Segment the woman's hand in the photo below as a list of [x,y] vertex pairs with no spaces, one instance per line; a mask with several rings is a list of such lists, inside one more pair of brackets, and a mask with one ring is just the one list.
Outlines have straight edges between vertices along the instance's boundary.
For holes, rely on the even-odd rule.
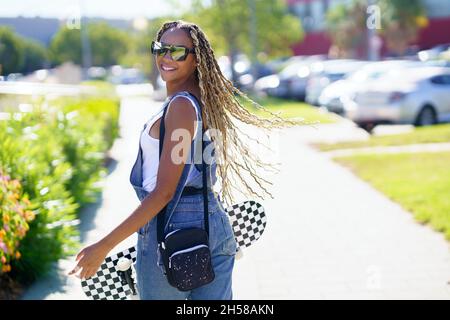
[[78,253],[76,257],[77,265],[73,270],[68,273],[68,275],[72,275],[76,273],[80,270],[79,278],[86,279],[91,277],[96,274],[100,266],[106,257],[109,251],[109,248],[100,242],[94,244],[83,249]]

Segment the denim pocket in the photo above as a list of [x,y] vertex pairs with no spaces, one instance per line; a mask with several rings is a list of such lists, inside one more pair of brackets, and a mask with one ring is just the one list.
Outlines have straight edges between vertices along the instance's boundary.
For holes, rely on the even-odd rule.
[[[204,206],[203,197],[196,197],[196,199],[188,199],[184,200],[184,199],[178,203],[176,208],[175,211],[191,212],[195,213],[200,211],[203,215],[204,210]],[[209,199],[208,200],[208,210],[209,214],[212,214],[217,211],[217,204]]]
[[194,228],[204,228],[204,219],[202,218],[200,219],[195,220],[179,221],[172,221],[169,225],[169,232],[179,229]]
[[[187,228],[191,227],[191,223],[197,227],[201,227],[200,222],[204,220],[204,212],[203,197],[196,197],[196,199],[187,199],[179,202],[174,210],[170,220],[170,224],[175,224],[180,225],[180,228]],[[209,208],[208,213],[211,215],[214,211],[214,207],[213,203],[208,205]],[[202,225],[204,226],[204,222]]]
[[225,255],[235,255],[237,250],[237,241],[236,243],[235,237],[231,224],[227,215],[225,214],[220,214],[220,218],[223,229],[224,235],[221,248],[221,253]]
[[150,226],[151,220],[147,222],[140,228],[139,228],[137,232],[139,236],[146,236],[146,235],[148,232],[148,230]]
[[144,236],[145,234],[145,229],[146,225],[142,226],[141,228],[139,228],[137,232],[138,236]]
[[139,233],[138,231],[138,236],[137,247],[138,255],[141,257],[146,255],[148,245],[147,242],[147,238],[145,233]]

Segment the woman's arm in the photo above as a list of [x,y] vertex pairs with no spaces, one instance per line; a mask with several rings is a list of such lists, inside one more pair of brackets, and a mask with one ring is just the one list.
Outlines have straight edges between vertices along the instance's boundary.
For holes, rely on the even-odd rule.
[[[159,213],[162,208],[171,200],[174,195],[185,164],[189,154],[191,141],[194,134],[194,127],[196,119],[196,113],[191,104],[187,99],[183,99],[175,98],[171,103],[165,117],[165,137],[157,175],[157,182],[155,188],[125,220],[105,237],[96,243],[80,251],[76,258],[79,264],[68,274],[70,275],[75,273],[81,269],[80,278],[88,278],[94,275],[108,253],[111,249],[137,231],[155,216]],[[179,140],[172,141],[171,137],[176,129],[184,129],[186,133],[189,132],[189,136],[184,136]],[[182,150],[182,155],[177,151]]]

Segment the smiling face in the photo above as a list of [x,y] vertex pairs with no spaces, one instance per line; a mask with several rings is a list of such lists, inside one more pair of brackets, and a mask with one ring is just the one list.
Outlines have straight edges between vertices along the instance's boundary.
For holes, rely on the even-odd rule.
[[[193,77],[196,69],[196,60],[194,54],[190,53],[184,61],[173,61],[168,51],[163,57],[157,55],[156,60],[157,67],[163,80],[167,82],[176,81],[186,81],[191,77]],[[194,48],[193,42],[185,30],[177,28],[171,28],[162,35],[160,41],[164,45],[170,45],[183,46],[187,48]]]

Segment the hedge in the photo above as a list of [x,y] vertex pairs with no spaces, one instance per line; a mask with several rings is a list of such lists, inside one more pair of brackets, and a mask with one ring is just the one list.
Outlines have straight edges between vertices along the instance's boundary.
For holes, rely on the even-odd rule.
[[13,114],[9,120],[0,121],[0,279],[6,275],[22,283],[29,283],[44,275],[51,269],[52,263],[75,252],[79,248],[78,215],[82,206],[96,201],[100,188],[98,183],[107,173],[104,164],[107,152],[118,135],[119,101],[114,98],[85,98],[74,99],[59,99],[49,103],[37,103],[31,112]]

